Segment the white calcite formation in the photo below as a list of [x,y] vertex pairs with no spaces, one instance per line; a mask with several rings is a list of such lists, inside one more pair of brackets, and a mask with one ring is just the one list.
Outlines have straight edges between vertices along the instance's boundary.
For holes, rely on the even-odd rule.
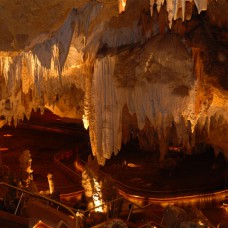
[[96,61],[94,67],[94,71],[91,90],[90,114],[88,119],[90,130],[90,137],[92,146],[92,150],[97,157],[100,164],[104,164],[105,160],[110,158],[113,152],[117,154],[121,147],[122,141],[127,141],[122,136],[122,125],[126,124],[123,120],[123,109],[126,104],[130,115],[136,115],[138,129],[142,131],[148,118],[150,125],[154,129],[158,136],[161,158],[165,155],[170,135],[168,134],[172,124],[175,123],[177,134],[177,146],[181,145],[186,151],[191,150],[195,143],[195,127],[206,128],[207,134],[210,135],[210,120],[212,116],[221,117],[227,124],[227,120],[228,103],[225,95],[218,91],[207,83],[198,50],[188,50],[182,41],[177,36],[170,35],[158,37],[147,43],[144,47],[133,52],[125,51],[118,55],[114,56],[107,56]]
[[[172,26],[172,21],[178,19],[179,15],[179,11],[181,10],[181,14],[180,16],[182,19],[184,21],[186,17],[185,13],[186,9],[186,2],[193,2],[193,0],[154,0],[150,0],[151,16],[153,15],[153,5],[156,4],[157,10],[159,12],[160,12],[161,6],[166,3],[166,7],[168,14],[169,27],[171,28]],[[208,0],[194,0],[194,2],[198,10],[198,13],[207,9],[207,6]]]
[[82,173],[82,186],[85,190],[85,195],[87,200],[88,206],[87,204],[88,209],[91,209],[95,207],[94,211],[97,212],[101,212],[105,213],[107,210],[107,209],[106,205],[103,205],[104,201],[103,202],[102,191],[102,181],[100,180],[98,172],[99,166],[95,158],[94,161],[91,156],[91,154],[88,158],[87,166],[84,169]]
[[[82,48],[85,46],[79,42],[85,38],[80,35],[84,30],[88,30],[89,20],[84,18],[91,14],[96,14],[96,10],[98,12],[101,5],[100,3],[96,9],[91,2],[82,12],[77,14],[76,10],[72,11],[61,28],[55,34],[52,38],[48,39],[47,33],[45,39],[43,33],[40,38],[36,38],[36,45],[30,44],[25,51],[17,52],[3,52],[0,56],[0,71],[3,78],[2,83],[1,105],[0,106],[1,114],[5,116],[5,120],[10,123],[12,117],[15,124],[19,120],[24,118],[24,114],[28,119],[32,109],[40,108],[41,110],[46,106],[53,109],[56,105],[57,113],[71,117],[76,117],[81,108],[79,103],[83,96],[84,82],[77,77],[83,75],[83,61]],[[65,101],[62,109],[61,103],[64,99]],[[73,95],[77,93],[75,97],[69,96],[69,94]],[[76,35],[80,41],[74,39]],[[86,10],[86,15],[83,14]]]
[[20,167],[19,176],[19,186],[22,187],[29,188],[31,186],[33,179],[33,169],[32,171],[31,166],[32,160],[31,155],[29,150],[25,150],[21,155],[19,158]]
[[[98,162],[103,165],[113,154],[117,154],[121,147],[122,142],[127,142],[130,138],[131,134],[139,137],[139,143],[142,148],[159,148],[161,160],[163,158],[169,145],[180,147],[190,153],[196,142],[198,135],[204,135],[203,141],[213,145],[216,149],[228,154],[227,131],[228,96],[226,91],[217,86],[217,82],[209,79],[205,71],[200,48],[193,48],[182,38],[174,34],[158,35],[161,30],[161,20],[155,11],[161,12],[165,6],[168,13],[168,22],[170,29],[174,19],[191,19],[191,10],[187,12],[187,7],[194,2],[199,13],[207,8],[207,0],[156,0],[124,0],[114,1],[104,0],[102,1],[90,1],[83,5],[80,0],[80,8],[72,10],[61,27],[56,30],[42,33],[34,39],[26,44],[23,50],[0,51],[0,112],[5,122],[11,123],[12,117],[16,126],[18,120],[30,117],[31,110],[48,108],[58,115],[73,118],[82,118],[85,128],[89,128],[89,132],[93,153],[97,158]],[[172,128],[175,128],[175,137],[170,134]]]

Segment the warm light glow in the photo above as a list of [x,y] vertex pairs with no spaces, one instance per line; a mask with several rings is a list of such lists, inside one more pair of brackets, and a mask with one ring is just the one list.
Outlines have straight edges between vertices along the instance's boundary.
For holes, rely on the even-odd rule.
[[204,224],[200,219],[198,222],[199,225],[204,225]]
[[213,193],[203,194],[190,195],[186,196],[172,197],[161,198],[149,197],[145,197],[141,196],[133,195],[128,194],[119,189],[118,191],[120,195],[121,195],[125,198],[130,200],[131,201],[136,203],[139,204],[146,200],[149,202],[151,202],[159,204],[164,207],[171,204],[180,204],[195,205],[200,202],[208,202],[208,200],[209,198],[212,203],[212,201],[216,201],[220,202],[225,200],[226,194],[226,190],[218,191]]
[[124,11],[125,11],[126,4],[126,0],[119,0],[119,14]]
[[128,163],[127,166],[133,168],[141,167],[141,165],[134,164],[132,163]]
[[223,203],[222,208],[224,208],[227,213],[228,211],[228,204],[227,203]]
[[7,137],[12,137],[14,135],[10,134],[5,134],[2,136]]
[[173,147],[169,147],[169,150],[177,152],[180,152],[181,148],[172,146]]
[[80,69],[82,66],[82,64],[76,64],[69,67],[71,68],[75,68]]
[[40,220],[38,223],[33,226],[33,228],[52,228]]
[[89,122],[86,115],[83,115],[82,119],[83,121],[84,128],[87,130],[89,126]]
[[74,164],[75,164],[75,167],[77,171],[83,172],[84,169],[82,165],[79,164],[77,160],[76,160]]
[[[76,211],[76,216],[81,219],[83,219],[84,215],[83,213],[77,212]],[[72,216],[72,218],[73,218],[73,217]]]
[[10,149],[6,148],[0,148],[0,151],[8,151]]
[[122,6],[125,11],[126,1],[127,0],[122,0]]
[[49,189],[50,194],[53,194],[55,189],[53,179],[53,175],[49,173],[47,176],[48,179]]
[[102,205],[102,196],[100,183],[94,178],[93,177],[95,192],[93,194],[93,198],[94,206],[98,208],[93,209],[96,211],[94,212],[104,212],[104,210],[102,206],[101,207],[97,207],[101,205]]

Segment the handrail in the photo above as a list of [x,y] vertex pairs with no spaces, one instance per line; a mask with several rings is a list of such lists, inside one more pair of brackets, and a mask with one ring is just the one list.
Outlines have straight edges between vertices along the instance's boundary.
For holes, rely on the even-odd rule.
[[[161,207],[159,205],[152,203],[142,206],[139,205],[123,197],[118,197],[120,198],[117,198],[113,200],[108,201],[98,206],[96,206],[90,209],[85,210],[81,210],[80,209],[80,213],[84,214],[84,215],[89,212],[92,211],[97,208],[101,207],[105,205],[112,204],[110,203],[116,202],[120,200],[125,200],[123,201],[128,202],[134,206],[135,206],[141,209],[144,209],[151,206],[157,206]],[[128,218],[127,221],[129,221],[133,208],[133,206],[129,212]],[[154,215],[156,218],[161,219],[158,216]],[[75,209],[73,210],[78,211],[79,211],[79,210]],[[159,225],[161,226],[160,223]]]
[[166,228],[166,227],[156,222],[151,220],[151,221],[148,222],[140,226],[139,228],[147,227],[148,225],[155,224],[157,226],[161,227],[162,228]]
[[[75,212],[79,212],[85,215],[87,213],[94,210],[95,209],[101,207],[105,205],[108,205],[114,202],[116,202],[120,200],[125,200],[123,201],[128,202],[133,205],[130,211],[129,212],[127,220],[128,222],[130,219],[130,218],[133,208],[133,206],[135,206],[141,209],[144,209],[150,206],[155,206],[153,205],[160,206],[152,203],[142,206],[138,205],[135,203],[130,201],[130,200],[123,198],[125,197],[120,197],[118,198],[117,198],[113,200],[108,201],[98,206],[96,206],[90,209],[85,210],[81,210],[73,209]],[[155,224],[158,225],[163,228],[163,226],[161,224],[157,223]],[[155,215],[154,215],[156,218],[161,219],[161,218]],[[153,222],[155,223],[154,220]]]
[[[159,205],[154,203],[150,203],[143,206],[141,206],[123,197],[124,200],[132,204],[132,205],[137,207],[143,210],[143,209],[147,208],[151,206],[156,206],[163,209],[164,208]],[[132,207],[129,213],[127,221],[130,219],[131,213],[133,209],[133,207]],[[156,215],[153,216],[158,217],[156,218],[161,219]]]
[[3,186],[1,185],[15,189],[20,192],[25,193],[34,197],[43,199],[44,200],[51,202],[58,205],[59,206],[63,207],[65,209],[69,212],[70,212],[71,216],[72,214],[75,220],[75,227],[77,228],[78,226],[78,219],[76,215],[71,208],[70,208],[63,204],[59,202],[44,196],[34,193],[28,191],[17,187],[4,182],[0,182],[0,186]]
[[84,210],[86,211],[81,211],[82,213],[86,213],[91,211],[95,209],[103,206],[114,202],[118,201],[122,199],[124,199],[124,197],[119,197],[119,198],[106,202],[98,206],[96,206],[90,209]]
[[[167,198],[161,197],[159,198],[163,201],[166,201],[172,199],[181,198],[185,197],[186,198],[190,198],[198,196],[199,197],[203,197],[212,195],[217,194],[221,194],[226,195],[228,191],[226,190],[220,190],[219,192],[217,191],[210,190],[210,192],[207,191],[207,193],[199,193],[196,195],[187,195],[185,194],[193,191],[200,191],[204,190],[203,188],[187,189],[180,190],[174,191],[153,191],[142,189],[135,188],[127,185],[120,182],[114,178],[113,178],[119,187],[121,187],[129,190],[130,191],[138,191],[150,193],[155,194],[169,194],[175,192],[173,193],[183,192],[185,193],[184,196],[175,196]],[[156,202],[156,198],[153,198],[154,201],[155,199],[154,203],[151,203],[143,206],[138,205],[131,201],[126,198],[128,197],[123,197],[119,198],[112,201],[116,201],[120,199],[124,199],[125,203],[127,201],[132,204],[132,205],[134,205],[141,209],[145,209],[147,207],[155,205],[161,208],[163,208],[162,206],[157,203],[155,203]],[[87,166],[86,162],[84,161],[78,156],[76,162],[79,162],[77,163],[80,167],[84,167]],[[91,210],[83,211],[79,211],[84,214],[86,214],[85,213],[93,210],[96,208],[102,207],[104,205],[109,205],[107,204],[113,202],[111,201],[110,201],[90,209]],[[98,170],[99,173],[104,176],[106,176],[108,175],[100,170]],[[130,219],[131,213],[133,209],[133,206],[132,206],[128,216],[128,220]],[[66,166],[61,163],[61,160],[57,161],[64,166]],[[139,197],[140,199],[140,196],[134,196],[138,198]],[[162,219],[160,218],[156,216],[159,220]],[[160,227],[164,227],[160,224],[159,225]],[[119,194],[121,191],[121,189],[119,189]],[[66,168],[69,169],[69,167]],[[214,186],[213,186],[214,188],[216,187]],[[217,188],[219,187],[217,186],[216,186]],[[150,199],[152,199],[151,196]]]
[[[59,154],[63,153],[64,152],[60,152],[54,155],[54,162],[59,165],[59,166],[64,168],[66,171],[71,173],[81,178],[81,175],[80,175],[65,165],[56,158],[60,155]],[[66,152],[65,150],[64,153]]]

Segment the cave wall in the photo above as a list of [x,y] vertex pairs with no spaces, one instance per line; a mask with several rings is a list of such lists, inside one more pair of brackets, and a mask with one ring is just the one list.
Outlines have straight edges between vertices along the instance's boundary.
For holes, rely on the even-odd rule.
[[[61,6],[61,1],[55,0],[52,5],[41,6],[37,0],[31,7],[31,11],[21,11],[23,16],[18,18],[18,32],[13,22],[14,18],[10,18],[12,24],[2,23],[12,33],[1,37],[0,64],[0,101],[1,124],[10,123],[13,117],[15,126],[25,115],[28,119],[32,110],[48,108],[58,115],[73,118],[82,118],[85,128],[89,128],[89,132],[93,155],[97,156],[99,164],[104,164],[106,159],[110,158],[113,153],[117,154],[121,148],[122,142],[126,143],[131,137],[132,132],[138,137],[140,148],[147,151],[160,150],[160,156],[162,160],[170,146],[180,147],[187,153],[191,153],[196,144],[203,142],[208,144],[228,155],[228,127],[227,58],[227,16],[223,15],[219,16],[217,12],[227,7],[226,1],[175,1],[165,0],[150,1],[146,0],[108,1],[70,1]],[[44,19],[33,18],[33,14],[38,15],[48,8],[53,11],[46,19],[54,18],[54,9],[58,12],[56,22],[49,25],[50,21],[46,24]],[[17,3],[14,10],[20,11],[24,6]],[[10,12],[7,7],[14,7],[1,0],[2,5]],[[48,25],[51,29],[41,28]],[[26,23],[28,27],[19,27]],[[33,28],[30,24],[34,24],[37,28]],[[74,5],[75,9],[70,10]]]

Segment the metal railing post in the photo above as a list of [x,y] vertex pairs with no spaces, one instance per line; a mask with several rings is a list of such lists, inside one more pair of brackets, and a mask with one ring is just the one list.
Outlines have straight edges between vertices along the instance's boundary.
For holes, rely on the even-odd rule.
[[79,223],[78,225],[78,219],[76,215],[72,209],[65,205],[59,202],[44,196],[42,196],[38,194],[29,192],[29,191],[22,189],[6,183],[4,182],[0,182],[0,185],[12,188],[20,192],[22,192],[21,196],[16,209],[15,211],[15,215],[16,214],[20,204],[21,199],[24,193],[34,197],[37,198],[42,199],[46,201],[51,202],[67,210],[73,217],[75,221],[75,227],[73,228],[78,228],[79,226],[78,227]]
[[134,207],[134,205],[131,205],[131,206],[127,220],[128,221],[129,221],[132,211]]
[[18,202],[17,206],[15,210],[15,213],[14,214],[16,215],[21,202],[23,195],[23,193],[22,193]]
[[109,215],[110,203],[108,201],[107,206],[107,222],[109,219]]

